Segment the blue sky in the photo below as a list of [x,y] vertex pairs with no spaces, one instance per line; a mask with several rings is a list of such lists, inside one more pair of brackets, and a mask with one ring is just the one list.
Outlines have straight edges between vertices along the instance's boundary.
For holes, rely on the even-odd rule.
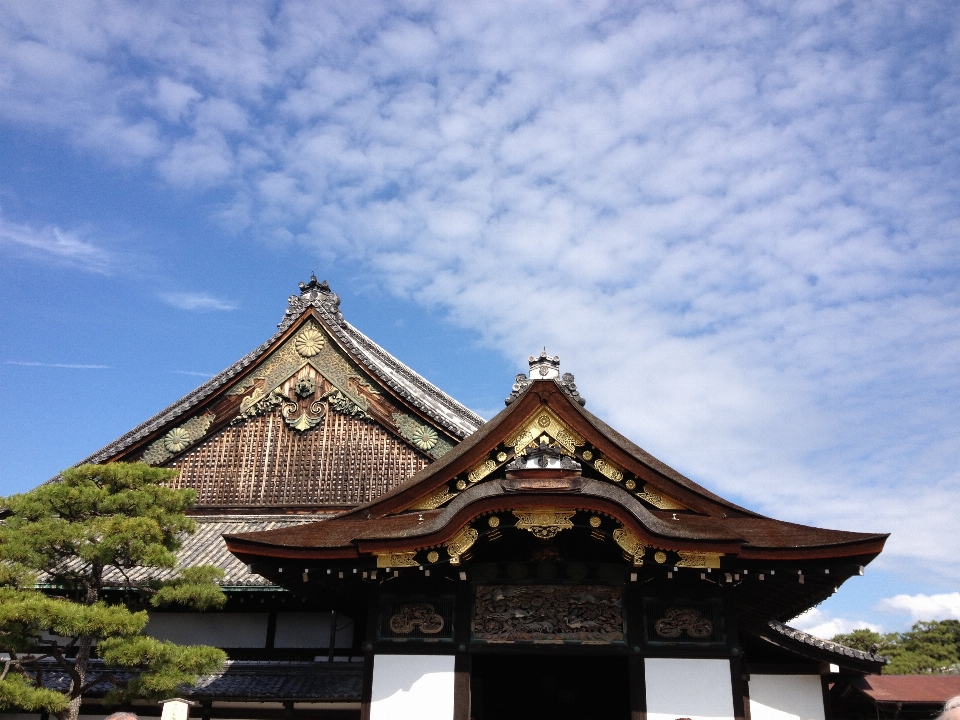
[[960,44],[956,2],[668,2],[390,3],[264,2],[226,3],[20,2],[0,1],[0,382],[0,493],[24,490],[89,454],[239,358],[271,334],[291,291],[314,270],[341,294],[347,319],[481,415],[496,412],[527,355],[547,345],[575,375],[590,408],[661,459],[716,491],[776,517],[831,527],[894,533],[882,558],[799,624],[825,635],[864,622],[894,630],[919,617],[960,617],[960,541],[955,529],[960,485]]

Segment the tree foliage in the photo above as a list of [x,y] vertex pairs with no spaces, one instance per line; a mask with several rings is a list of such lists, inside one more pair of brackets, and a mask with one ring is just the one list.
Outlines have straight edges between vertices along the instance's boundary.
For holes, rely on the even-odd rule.
[[890,662],[883,670],[884,674],[955,674],[960,672],[960,620],[949,619],[940,621],[921,621],[916,623],[906,632],[881,634],[869,629],[858,629],[851,633],[834,636],[833,641],[861,650],[876,652],[889,658]]
[[[59,481],[46,484],[26,493],[0,499],[6,517],[0,524],[0,651],[9,655],[0,670],[0,707],[55,713],[63,720],[76,720],[82,696],[99,684],[109,683],[113,688],[107,700],[169,697],[178,687],[195,683],[199,675],[214,671],[227,659],[220,649],[201,646],[180,646],[142,635],[149,616],[144,608],[180,605],[204,611],[222,606],[226,599],[216,582],[223,572],[213,567],[183,568],[165,583],[155,580],[156,571],[174,569],[181,536],[195,532],[195,523],[183,513],[193,505],[196,493],[187,489],[176,490],[165,485],[177,472],[138,464],[83,465],[63,472]],[[68,680],[51,688],[54,679]]]

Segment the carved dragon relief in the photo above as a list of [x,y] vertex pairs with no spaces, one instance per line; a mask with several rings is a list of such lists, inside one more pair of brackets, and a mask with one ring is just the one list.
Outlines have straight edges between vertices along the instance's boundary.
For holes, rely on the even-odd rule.
[[664,617],[656,621],[654,628],[657,635],[670,639],[680,638],[685,631],[690,638],[699,640],[711,637],[713,633],[713,623],[709,620],[702,617],[700,611],[692,608],[675,607],[668,609]]
[[587,644],[605,644],[625,640],[621,591],[619,587],[595,586],[522,586],[477,586],[473,632],[475,640],[497,643],[513,643],[519,641],[559,642],[572,641]]

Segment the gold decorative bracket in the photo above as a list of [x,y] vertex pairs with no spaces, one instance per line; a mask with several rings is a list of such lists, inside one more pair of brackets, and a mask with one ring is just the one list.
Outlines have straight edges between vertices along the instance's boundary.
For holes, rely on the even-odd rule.
[[575,514],[577,510],[565,510],[553,508],[542,508],[531,510],[512,510],[513,514],[518,518],[516,528],[527,530],[540,539],[549,539],[554,537],[560,532],[574,527],[571,519]]
[[602,474],[615,482],[620,482],[624,478],[623,469],[607,458],[597,458],[594,462],[594,467]]
[[467,524],[454,538],[444,543],[450,558],[451,565],[458,565],[460,562],[460,557],[475,543],[479,536],[478,531]]
[[490,459],[488,459],[472,467],[468,473],[468,478],[469,482],[474,483],[480,480],[493,472],[497,467],[496,462]]
[[638,498],[647,502],[659,509],[664,510],[686,510],[687,508],[671,497],[652,491],[650,486],[644,486],[642,492],[637,493]]
[[701,552],[687,551],[678,551],[680,558],[676,565],[677,567],[700,568],[705,568],[716,569],[720,568],[720,560],[722,553]]
[[407,510],[432,510],[437,508],[454,498],[457,494],[448,492],[448,487],[445,485],[433,492],[420,498],[411,505]]
[[380,568],[417,567],[419,564],[415,558],[416,551],[408,551],[406,552],[382,553],[376,553],[377,567]]
[[637,567],[643,566],[643,559],[647,546],[640,539],[637,535],[625,527],[621,527],[614,530],[613,534],[613,539],[617,544],[627,555],[631,556],[633,565]]

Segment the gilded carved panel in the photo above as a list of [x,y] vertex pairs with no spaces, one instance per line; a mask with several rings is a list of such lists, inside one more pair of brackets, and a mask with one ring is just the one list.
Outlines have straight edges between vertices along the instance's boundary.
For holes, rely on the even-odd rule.
[[475,640],[496,643],[509,643],[529,641],[537,643],[554,643],[573,642],[585,644],[605,644],[623,642],[625,637],[621,587],[615,586],[589,585],[573,586],[524,585],[520,586],[477,586],[473,633]]

